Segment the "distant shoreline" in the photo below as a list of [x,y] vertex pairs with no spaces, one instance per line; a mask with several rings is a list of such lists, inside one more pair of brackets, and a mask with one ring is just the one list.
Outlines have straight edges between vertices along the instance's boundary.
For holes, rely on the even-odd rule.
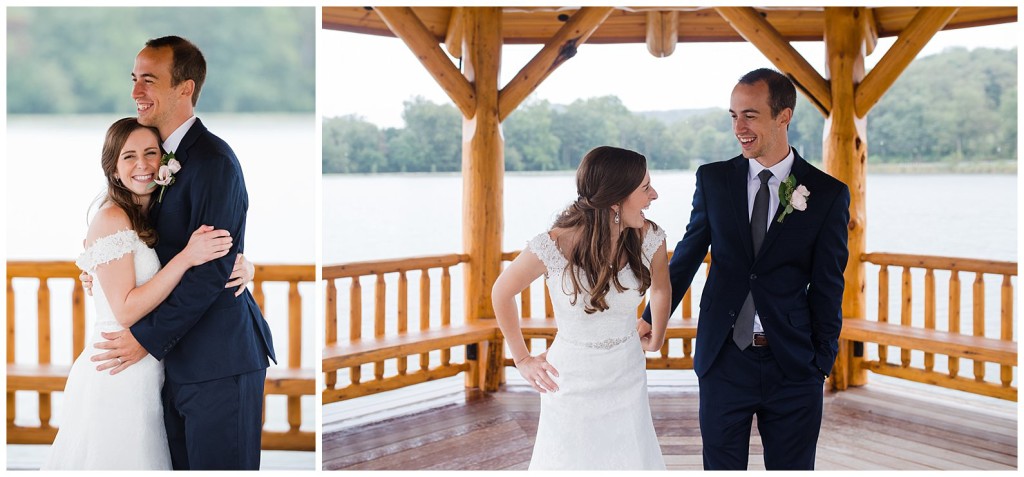
[[[882,163],[868,164],[867,169],[868,174],[978,174],[1013,175],[1017,173],[1019,161],[1007,160],[1006,161],[964,162],[958,164],[948,163]],[[323,173],[322,176],[410,176],[459,176],[461,172],[449,172],[391,172],[369,173]],[[555,175],[575,172],[569,168],[564,170],[534,171],[506,171],[506,174],[523,175]],[[817,168],[824,168],[820,162],[812,162]],[[681,170],[666,170],[654,169],[657,171],[672,172]],[[692,172],[696,169],[688,169]]]

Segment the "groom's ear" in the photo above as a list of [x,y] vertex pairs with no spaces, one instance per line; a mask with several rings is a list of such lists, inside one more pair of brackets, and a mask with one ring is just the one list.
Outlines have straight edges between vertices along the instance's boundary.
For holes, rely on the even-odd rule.
[[189,79],[184,81],[179,85],[181,88],[181,94],[191,99],[194,93],[195,85],[194,80]]

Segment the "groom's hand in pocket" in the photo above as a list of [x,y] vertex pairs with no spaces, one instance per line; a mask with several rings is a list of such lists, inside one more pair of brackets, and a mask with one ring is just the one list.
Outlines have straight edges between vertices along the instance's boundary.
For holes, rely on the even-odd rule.
[[107,341],[96,343],[94,347],[108,351],[91,357],[92,362],[102,362],[97,367],[98,372],[111,369],[110,375],[117,374],[144,358],[148,353],[133,336],[128,329],[115,332],[102,332],[101,336]]

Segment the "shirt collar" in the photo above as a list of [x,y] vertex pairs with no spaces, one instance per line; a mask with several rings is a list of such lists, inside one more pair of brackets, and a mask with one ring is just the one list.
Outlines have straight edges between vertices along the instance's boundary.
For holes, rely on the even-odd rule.
[[170,152],[176,152],[184,136],[195,122],[197,117],[193,115],[183,123],[163,141],[162,145],[165,151]]
[[[775,179],[781,181],[790,175],[793,164],[795,160],[795,156],[792,147],[791,147],[787,156],[783,160],[767,169],[771,171]],[[758,174],[766,168],[755,159],[748,159],[748,181],[757,179]]]

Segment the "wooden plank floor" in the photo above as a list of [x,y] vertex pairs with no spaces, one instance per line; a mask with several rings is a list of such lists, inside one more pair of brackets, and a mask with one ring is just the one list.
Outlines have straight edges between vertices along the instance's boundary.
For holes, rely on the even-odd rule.
[[[532,389],[511,377],[501,392],[491,394],[461,390],[461,376],[323,407],[323,470],[367,470],[380,469],[403,470],[427,469],[440,470],[527,469],[539,414],[539,397]],[[879,376],[872,376],[868,386],[839,393],[826,393],[821,435],[819,439],[816,468],[822,470],[972,470],[1014,470],[1017,466],[1017,404]],[[651,378],[650,395],[656,430],[669,469],[701,470],[702,466],[696,379],[690,374],[676,372],[672,378]],[[749,469],[764,469],[762,447],[755,427],[752,434]]]

